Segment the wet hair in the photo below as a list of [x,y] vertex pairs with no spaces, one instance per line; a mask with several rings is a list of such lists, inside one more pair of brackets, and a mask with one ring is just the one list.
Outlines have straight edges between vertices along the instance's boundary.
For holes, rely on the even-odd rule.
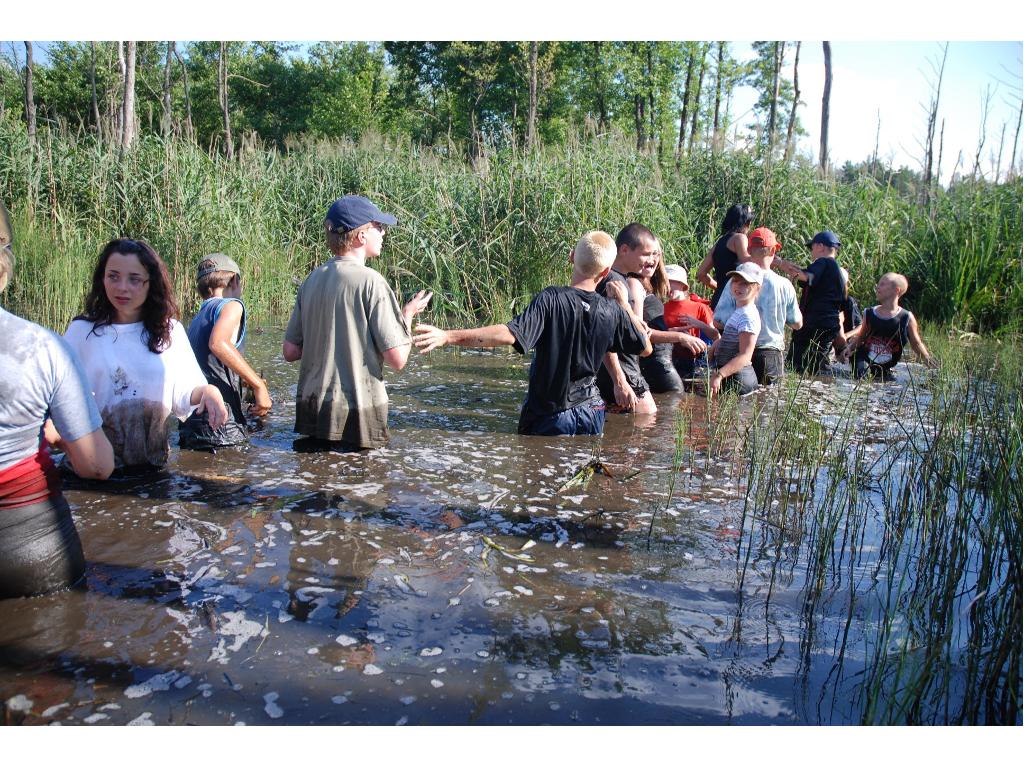
[[721,229],[721,235],[737,232],[744,227],[749,225],[754,220],[754,213],[752,207],[746,204],[735,204],[728,209],[722,222]]
[[578,241],[573,252],[573,259],[575,268],[578,272],[586,277],[594,277],[612,265],[616,256],[616,244],[608,233],[598,230],[586,232]]
[[[234,278],[239,277],[235,272],[223,270],[219,270],[205,275],[197,280],[197,291],[202,299],[206,299],[211,297],[216,290],[228,288]],[[200,270],[213,266],[212,260],[205,260],[198,265]]]
[[615,239],[616,248],[622,247],[624,245],[631,249],[635,249],[639,247],[644,239],[656,240],[652,231],[644,225],[634,222],[622,228]]
[[173,290],[167,267],[155,250],[146,241],[121,238],[110,241],[102,250],[93,273],[91,289],[85,300],[85,310],[77,319],[83,319],[94,323],[93,331],[113,323],[116,311],[107,297],[104,282],[107,262],[113,253],[136,256],[146,271],[149,280],[147,296],[141,310],[141,318],[144,328],[143,339],[151,352],[158,354],[169,347],[171,342],[171,321],[179,318],[179,311],[174,299]]

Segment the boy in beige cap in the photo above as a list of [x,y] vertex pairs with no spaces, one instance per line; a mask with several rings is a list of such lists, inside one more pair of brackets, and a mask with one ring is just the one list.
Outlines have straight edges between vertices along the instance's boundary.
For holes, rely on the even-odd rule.
[[[223,253],[213,253],[203,258],[197,268],[197,290],[204,302],[188,328],[188,337],[198,362],[208,382],[219,389],[231,415],[228,421],[217,429],[211,428],[204,414],[194,413],[179,425],[179,445],[184,448],[210,450],[248,442],[249,434],[246,416],[263,417],[273,407],[266,383],[252,368],[243,355],[246,337],[246,311],[241,299],[241,271],[235,261]],[[243,405],[243,383],[253,390],[254,400],[247,412]]]

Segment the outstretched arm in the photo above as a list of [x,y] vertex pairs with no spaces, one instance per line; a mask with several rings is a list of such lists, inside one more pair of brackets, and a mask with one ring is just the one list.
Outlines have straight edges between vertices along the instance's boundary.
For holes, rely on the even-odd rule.
[[421,353],[426,353],[436,348],[449,344],[468,347],[493,347],[505,345],[512,345],[517,341],[507,325],[495,325],[470,329],[460,329],[446,330],[427,324],[418,324],[413,335],[413,342]]
[[772,266],[779,269],[790,277],[803,282],[810,282],[810,274],[806,271],[795,264],[783,258],[777,256],[773,262]]

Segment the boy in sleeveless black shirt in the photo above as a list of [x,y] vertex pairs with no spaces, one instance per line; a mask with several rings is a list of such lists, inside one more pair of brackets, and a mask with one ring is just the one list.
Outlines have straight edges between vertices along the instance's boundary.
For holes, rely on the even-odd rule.
[[598,283],[608,275],[616,253],[615,243],[607,233],[592,230],[583,236],[568,257],[574,268],[569,286],[549,287],[537,294],[526,309],[509,323],[471,329],[444,330],[427,324],[418,324],[412,340],[422,354],[446,344],[475,347],[511,345],[522,354],[533,348],[536,353],[530,369],[528,395],[522,407],[518,428],[520,434],[545,435],[601,434],[604,424],[605,408],[594,379],[607,351],[646,356],[652,351],[644,323],[630,309],[626,291],[618,285],[611,286],[606,299],[595,292]]
[[892,368],[897,364],[908,341],[927,366],[935,368],[937,364],[921,339],[916,319],[910,311],[899,306],[899,300],[908,288],[908,282],[904,275],[890,272],[883,275],[874,289],[880,304],[864,311],[862,322],[848,337],[848,342],[840,358],[843,362],[853,357],[854,374],[857,379],[870,375],[883,381],[892,381]]

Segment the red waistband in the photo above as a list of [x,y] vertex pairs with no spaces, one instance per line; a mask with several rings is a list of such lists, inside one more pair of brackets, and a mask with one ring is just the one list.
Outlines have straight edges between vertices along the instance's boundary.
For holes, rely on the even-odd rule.
[[0,471],[0,509],[12,508],[40,502],[59,495],[61,486],[59,474],[44,444],[37,453]]

